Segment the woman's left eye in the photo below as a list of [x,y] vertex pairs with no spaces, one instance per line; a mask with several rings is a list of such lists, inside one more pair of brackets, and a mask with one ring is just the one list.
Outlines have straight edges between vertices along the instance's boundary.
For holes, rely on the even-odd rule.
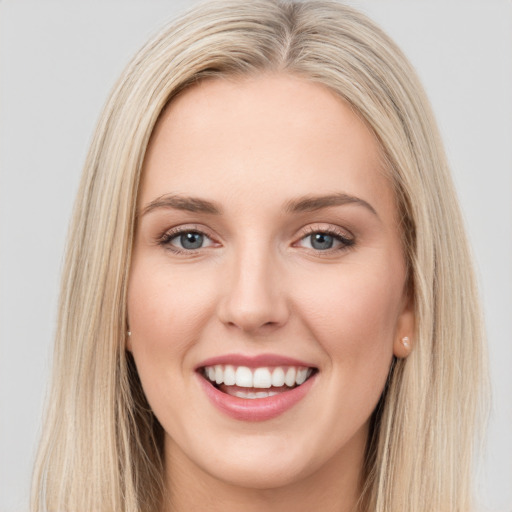
[[161,244],[169,247],[177,252],[184,251],[192,251],[208,247],[213,245],[213,241],[205,234],[201,232],[193,230],[167,233],[162,237]]
[[317,251],[325,251],[343,249],[353,245],[356,241],[343,235],[337,233],[322,231],[315,231],[302,238],[299,242],[299,245]]

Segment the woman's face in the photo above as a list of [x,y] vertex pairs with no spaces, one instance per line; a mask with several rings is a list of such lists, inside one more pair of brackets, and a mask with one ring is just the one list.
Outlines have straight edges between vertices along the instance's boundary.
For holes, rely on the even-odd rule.
[[412,307],[404,293],[406,273],[392,188],[382,171],[377,144],[371,132],[346,103],[323,86],[282,74],[235,81],[223,80],[206,81],[185,91],[169,105],[156,127],[146,155],[138,206],[138,216],[128,296],[129,325],[132,335],[128,340],[147,399],[165,432],[166,457],[170,465],[178,463],[191,478],[205,477],[254,488],[272,488],[327,474],[359,476],[370,418],[383,390],[393,355],[406,356],[400,339],[413,331]]

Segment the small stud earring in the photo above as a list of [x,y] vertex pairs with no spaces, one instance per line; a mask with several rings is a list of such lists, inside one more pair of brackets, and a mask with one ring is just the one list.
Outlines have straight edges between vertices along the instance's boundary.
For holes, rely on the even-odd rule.
[[408,336],[402,338],[401,342],[406,349],[409,349],[410,347],[410,341]]
[[127,331],[127,335],[130,336],[131,336],[132,332],[131,334],[131,331]]

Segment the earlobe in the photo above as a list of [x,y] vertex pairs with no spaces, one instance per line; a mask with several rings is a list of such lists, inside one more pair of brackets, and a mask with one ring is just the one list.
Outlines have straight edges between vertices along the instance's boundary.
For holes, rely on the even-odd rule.
[[413,335],[415,331],[415,320],[414,307],[412,299],[408,299],[406,304],[398,320],[394,343],[393,352],[396,357],[402,359],[408,357],[413,348]]
[[412,346],[410,338],[407,336],[397,339],[394,344],[394,348],[393,352],[396,357],[402,359],[408,357],[412,350]]
[[132,351],[131,340],[131,336],[132,334],[130,329],[128,328],[126,332],[125,342],[125,346],[126,350],[130,352]]

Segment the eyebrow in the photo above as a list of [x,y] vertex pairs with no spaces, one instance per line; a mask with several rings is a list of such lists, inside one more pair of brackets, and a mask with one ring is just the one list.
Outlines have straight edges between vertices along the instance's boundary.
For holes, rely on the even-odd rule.
[[191,212],[218,215],[222,214],[222,208],[216,203],[203,199],[172,194],[168,194],[159,197],[152,201],[144,207],[140,214],[141,217],[146,214],[158,208],[167,208],[187,211]]
[[371,204],[360,198],[343,193],[332,194],[319,196],[304,196],[287,202],[286,205],[285,210],[290,213],[299,212],[305,212],[314,211],[330,207],[348,204],[356,204],[362,206],[378,217],[378,214]]
[[[284,210],[288,213],[309,212],[335,206],[340,206],[348,204],[356,204],[362,206],[378,217],[377,213],[373,206],[364,200],[344,193],[336,193],[334,194],[315,196],[306,195],[286,202]],[[215,215],[221,215],[223,211],[221,206],[215,202],[195,197],[183,196],[175,194],[167,194],[159,197],[147,204],[140,213],[140,217],[156,209],[163,208],[182,210],[197,213],[203,213]]]

